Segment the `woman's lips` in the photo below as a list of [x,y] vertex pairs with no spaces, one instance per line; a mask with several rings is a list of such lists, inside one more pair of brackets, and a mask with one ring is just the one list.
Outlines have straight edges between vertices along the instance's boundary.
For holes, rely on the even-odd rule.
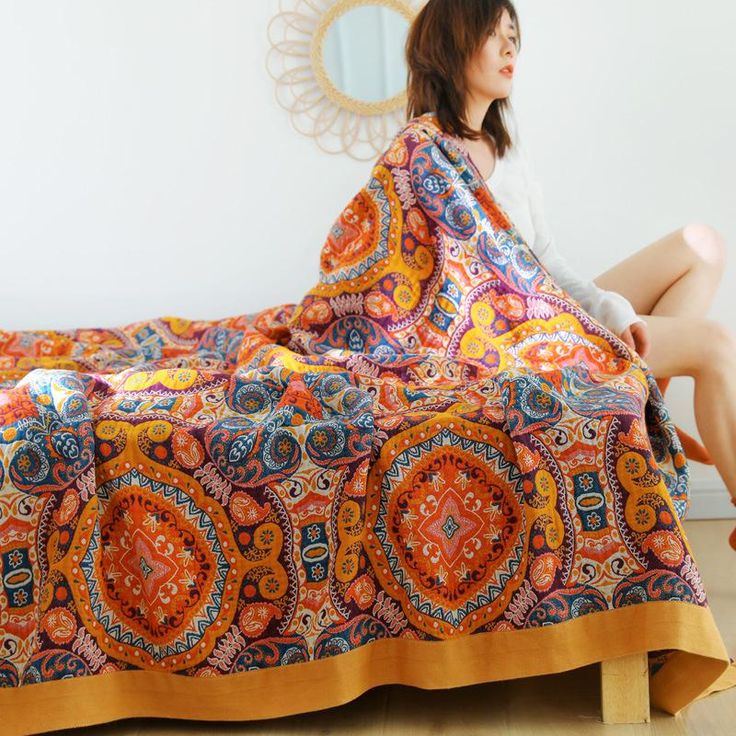
[[513,77],[513,68],[508,66],[503,68],[500,71],[500,73],[505,75],[509,77]]

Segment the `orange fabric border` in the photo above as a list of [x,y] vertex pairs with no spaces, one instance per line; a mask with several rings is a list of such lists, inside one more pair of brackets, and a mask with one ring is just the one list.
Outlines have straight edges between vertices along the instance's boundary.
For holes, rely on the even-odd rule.
[[560,672],[631,653],[668,649],[678,649],[650,680],[651,704],[673,715],[697,698],[736,683],[734,671],[710,608],[680,601],[653,601],[585,615],[557,624],[521,630],[478,633],[440,641],[424,641],[395,638],[375,640],[352,651],[318,660],[214,677],[196,677],[142,670],[123,671],[9,688],[0,688],[0,711],[6,736],[97,724],[130,717],[155,717],[217,721],[263,719],[323,709],[346,703],[375,686],[394,683],[429,689],[446,688]]

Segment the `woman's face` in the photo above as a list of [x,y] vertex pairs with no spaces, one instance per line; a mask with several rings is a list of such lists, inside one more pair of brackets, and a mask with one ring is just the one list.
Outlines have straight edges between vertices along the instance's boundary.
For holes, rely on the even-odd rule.
[[510,74],[500,71],[508,65],[514,66],[516,62],[518,37],[516,29],[507,10],[505,8],[495,31],[490,32],[485,42],[474,57],[469,60],[466,70],[466,78],[469,91],[476,99],[486,101],[490,104],[494,99],[507,97],[511,93],[513,74],[513,67]]

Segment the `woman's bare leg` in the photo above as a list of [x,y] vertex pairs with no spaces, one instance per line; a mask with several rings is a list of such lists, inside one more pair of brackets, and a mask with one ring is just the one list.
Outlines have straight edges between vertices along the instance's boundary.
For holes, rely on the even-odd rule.
[[731,331],[719,322],[704,318],[676,317],[657,315],[641,315],[647,324],[652,345],[645,361],[656,377],[687,375],[694,377],[694,412],[698,432],[730,494],[736,499],[736,339]]
[[697,429],[731,495],[736,498],[736,345],[733,334],[719,322],[705,318],[722,275],[726,254],[725,242],[718,232],[706,225],[692,224],[673,232],[630,256],[595,279],[596,285],[624,294],[647,324],[651,345],[646,361],[656,378],[685,375],[694,377],[694,409]]
[[674,231],[631,255],[594,279],[599,287],[620,293],[627,298],[639,315],[656,314],[697,317],[707,314],[720,281],[725,264],[726,252],[725,241],[719,233],[708,225],[695,223]]

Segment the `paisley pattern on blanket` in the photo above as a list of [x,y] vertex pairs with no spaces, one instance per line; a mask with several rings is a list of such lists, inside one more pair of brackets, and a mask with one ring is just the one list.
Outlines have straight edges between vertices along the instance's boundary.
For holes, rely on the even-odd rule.
[[[214,321],[167,316],[113,328],[0,332],[0,691],[6,699],[42,683],[137,671],[222,680],[306,666],[393,640],[434,642],[476,637],[480,648],[505,632],[549,634],[581,618],[593,622],[626,606],[641,611],[643,631],[650,604],[677,602],[688,611],[708,608],[707,595],[682,525],[689,503],[687,458],[656,381],[646,363],[552,280],[451,136],[430,112],[407,123],[376,163],[366,184],[337,217],[320,255],[319,282],[299,302]],[[664,673],[677,648],[651,644],[651,675]],[[559,671],[567,660],[550,656],[546,671]],[[592,629],[580,635],[580,650],[592,646]],[[538,671],[539,662],[520,662],[517,671]]]

